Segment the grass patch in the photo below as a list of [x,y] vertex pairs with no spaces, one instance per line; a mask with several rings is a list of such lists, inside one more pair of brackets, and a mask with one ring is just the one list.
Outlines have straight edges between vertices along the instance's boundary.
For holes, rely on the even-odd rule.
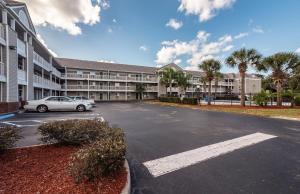
[[226,112],[233,113],[244,114],[260,116],[269,117],[284,117],[300,119],[300,109],[299,107],[295,108],[283,107],[260,107],[256,106],[248,107],[237,106],[223,105],[210,105],[212,106],[204,105],[188,105],[172,103],[167,103],[155,101],[147,102],[147,103],[160,105],[165,106],[172,106],[179,107],[190,108],[208,111]]

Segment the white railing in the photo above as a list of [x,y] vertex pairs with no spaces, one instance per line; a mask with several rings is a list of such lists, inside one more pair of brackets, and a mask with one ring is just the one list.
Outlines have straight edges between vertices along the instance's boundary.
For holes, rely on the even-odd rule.
[[34,62],[35,63],[41,67],[47,70],[48,71],[52,71],[52,65],[46,60],[38,54],[35,52],[33,52],[34,58],[33,56]]
[[129,77],[125,76],[103,75],[95,75],[83,74],[69,73],[65,73],[67,74],[62,74],[60,75],[64,78],[75,79],[83,79],[100,80],[110,80],[127,81],[145,82],[156,82],[159,80],[156,78],[150,78],[144,77],[143,79],[140,77]]
[[40,77],[42,76],[34,75],[33,80],[34,84],[37,84],[39,87],[53,89],[57,90],[61,89],[61,85],[57,83],[47,79]]
[[0,24],[0,38],[4,39],[5,41],[5,28],[3,24]]
[[156,86],[150,86],[152,87],[147,87],[146,90],[146,92],[157,92],[158,91],[158,87]]
[[61,72],[59,71],[54,67],[52,67],[52,74],[60,78],[61,76]]
[[26,71],[18,69],[17,74],[19,83],[20,82],[26,82],[27,81],[26,76]]
[[5,67],[3,62],[0,62],[0,75],[5,75]]
[[22,40],[18,39],[17,40],[17,49],[18,53],[24,56],[25,58],[26,56],[26,48],[25,44]]

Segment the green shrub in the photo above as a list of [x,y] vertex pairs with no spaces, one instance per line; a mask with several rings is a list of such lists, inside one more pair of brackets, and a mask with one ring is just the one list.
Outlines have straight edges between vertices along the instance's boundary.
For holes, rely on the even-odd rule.
[[183,98],[182,102],[180,102],[184,104],[197,105],[198,103],[197,98]]
[[93,142],[100,137],[104,137],[108,135],[110,127],[109,127],[108,123],[102,122],[96,119],[92,120],[73,120],[57,121],[45,123],[38,127],[38,131],[40,132],[42,136],[41,140],[46,143],[55,143],[75,145],[85,144]]
[[178,97],[159,97],[159,101],[161,102],[174,103],[180,103],[187,104],[196,105],[197,103],[197,99],[195,98],[183,98],[182,102],[181,99]]
[[296,96],[295,99],[295,104],[296,106],[300,106],[300,96]]
[[1,153],[6,150],[6,149],[11,148],[15,145],[16,141],[20,139],[22,137],[19,134],[19,129],[17,127],[11,126],[0,126],[0,153]]
[[180,103],[181,102],[180,98],[176,97],[159,97],[159,101],[163,102],[174,103]]
[[266,106],[268,102],[269,98],[268,94],[266,92],[262,91],[262,92],[257,94],[253,96],[253,98],[255,102],[258,106]]
[[81,149],[72,156],[69,166],[69,171],[70,175],[74,178],[77,183],[79,183],[85,180],[92,181],[96,178],[109,175],[115,172],[121,168],[124,163],[126,150],[126,146],[124,138],[124,134],[121,129],[117,128],[110,128],[111,132],[109,136],[99,139],[93,143]]

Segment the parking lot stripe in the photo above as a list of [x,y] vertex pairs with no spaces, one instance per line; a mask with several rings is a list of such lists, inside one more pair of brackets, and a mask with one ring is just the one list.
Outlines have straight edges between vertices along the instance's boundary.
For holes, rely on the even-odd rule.
[[148,169],[151,174],[155,177],[157,177],[177,170],[193,165],[197,163],[229,153],[239,149],[253,145],[276,137],[277,136],[267,134],[259,133],[252,134],[230,140],[202,147],[192,150],[173,155],[154,160],[143,163]]

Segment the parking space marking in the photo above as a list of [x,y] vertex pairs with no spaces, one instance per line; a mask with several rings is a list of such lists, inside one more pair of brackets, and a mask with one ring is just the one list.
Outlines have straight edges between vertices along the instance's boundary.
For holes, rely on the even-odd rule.
[[277,136],[261,133],[255,133],[248,135],[244,136],[230,140],[202,147],[192,150],[169,156],[154,160],[142,163],[147,167],[149,171],[154,177],[158,177],[171,172],[193,165],[197,163],[223,155],[234,151],[243,148],[277,137]]

